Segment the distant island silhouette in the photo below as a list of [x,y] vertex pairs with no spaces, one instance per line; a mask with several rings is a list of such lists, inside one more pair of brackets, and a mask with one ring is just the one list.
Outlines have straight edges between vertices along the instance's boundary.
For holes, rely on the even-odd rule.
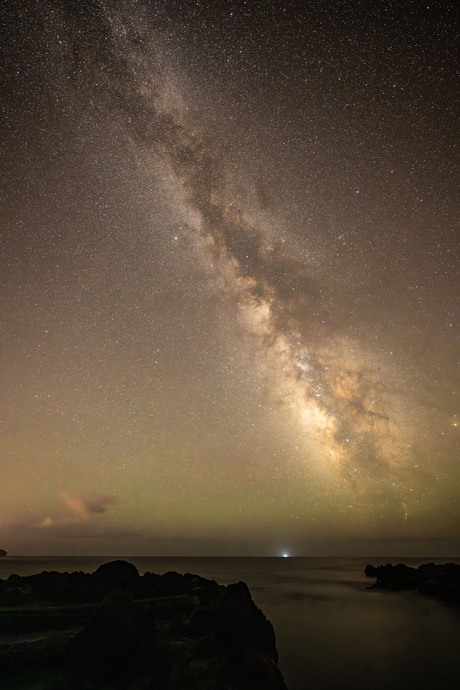
[[402,564],[393,565],[389,563],[381,566],[366,565],[365,572],[368,577],[375,577],[377,582],[371,587],[390,591],[417,590],[422,594],[430,596],[452,605],[460,606],[460,565],[452,563],[440,564],[428,563],[415,568]]

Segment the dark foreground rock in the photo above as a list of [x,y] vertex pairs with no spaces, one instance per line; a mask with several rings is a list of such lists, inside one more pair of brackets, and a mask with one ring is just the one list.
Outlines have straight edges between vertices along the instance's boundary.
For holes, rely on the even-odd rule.
[[367,576],[377,578],[373,588],[385,589],[393,591],[410,590],[417,590],[422,594],[431,596],[450,604],[460,606],[460,565],[450,563],[439,565],[428,563],[420,566],[416,569],[402,564],[394,565],[388,564],[376,567],[367,564],[365,571]]
[[132,564],[120,560],[101,566],[94,574],[45,572],[29,577],[11,576],[5,581],[0,580],[0,673],[2,689],[17,690],[179,690],[287,690],[277,664],[278,659],[273,627],[254,603],[246,585],[242,582],[225,587],[195,575],[171,572],[164,575],[148,573],[141,576]]

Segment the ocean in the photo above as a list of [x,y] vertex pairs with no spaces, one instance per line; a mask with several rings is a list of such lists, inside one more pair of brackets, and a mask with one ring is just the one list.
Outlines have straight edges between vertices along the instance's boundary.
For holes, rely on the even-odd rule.
[[[368,562],[378,565],[388,562],[417,566],[424,562],[460,562],[456,559],[296,558],[195,558],[125,557],[143,573],[147,571],[161,573],[173,570],[183,573],[190,572],[226,584],[243,580],[248,584],[254,600],[274,626],[279,654],[279,664],[289,690],[404,690],[460,687],[460,611],[413,592],[384,592],[367,589],[375,580],[366,578],[363,570]],[[29,558],[9,556],[0,560],[0,578],[4,579],[13,573],[28,575],[45,570],[93,572],[100,564],[115,559],[110,557]]]

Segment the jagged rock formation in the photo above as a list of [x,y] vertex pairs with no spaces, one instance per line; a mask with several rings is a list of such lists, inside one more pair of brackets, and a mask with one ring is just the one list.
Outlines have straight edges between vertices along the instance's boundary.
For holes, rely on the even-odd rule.
[[430,563],[422,565],[417,569],[401,564],[395,565],[387,564],[383,566],[375,567],[371,565],[366,565],[365,572],[367,576],[377,578],[373,587],[392,591],[407,590],[418,590],[421,594],[432,596],[452,605],[460,605],[460,565],[450,563],[439,565]]
[[195,575],[171,572],[164,575],[148,573],[141,576],[132,564],[120,560],[101,566],[94,574],[46,572],[29,577],[11,576],[5,581],[0,580],[0,667],[2,671],[2,688],[38,688],[47,690],[198,690],[287,690],[277,663],[274,628],[254,603],[246,585],[242,582],[225,587]]

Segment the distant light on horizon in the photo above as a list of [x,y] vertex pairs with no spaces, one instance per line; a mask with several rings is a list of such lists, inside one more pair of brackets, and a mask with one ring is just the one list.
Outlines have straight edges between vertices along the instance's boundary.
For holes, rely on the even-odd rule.
[[287,558],[289,557],[289,553],[285,552],[283,552],[282,557]]

